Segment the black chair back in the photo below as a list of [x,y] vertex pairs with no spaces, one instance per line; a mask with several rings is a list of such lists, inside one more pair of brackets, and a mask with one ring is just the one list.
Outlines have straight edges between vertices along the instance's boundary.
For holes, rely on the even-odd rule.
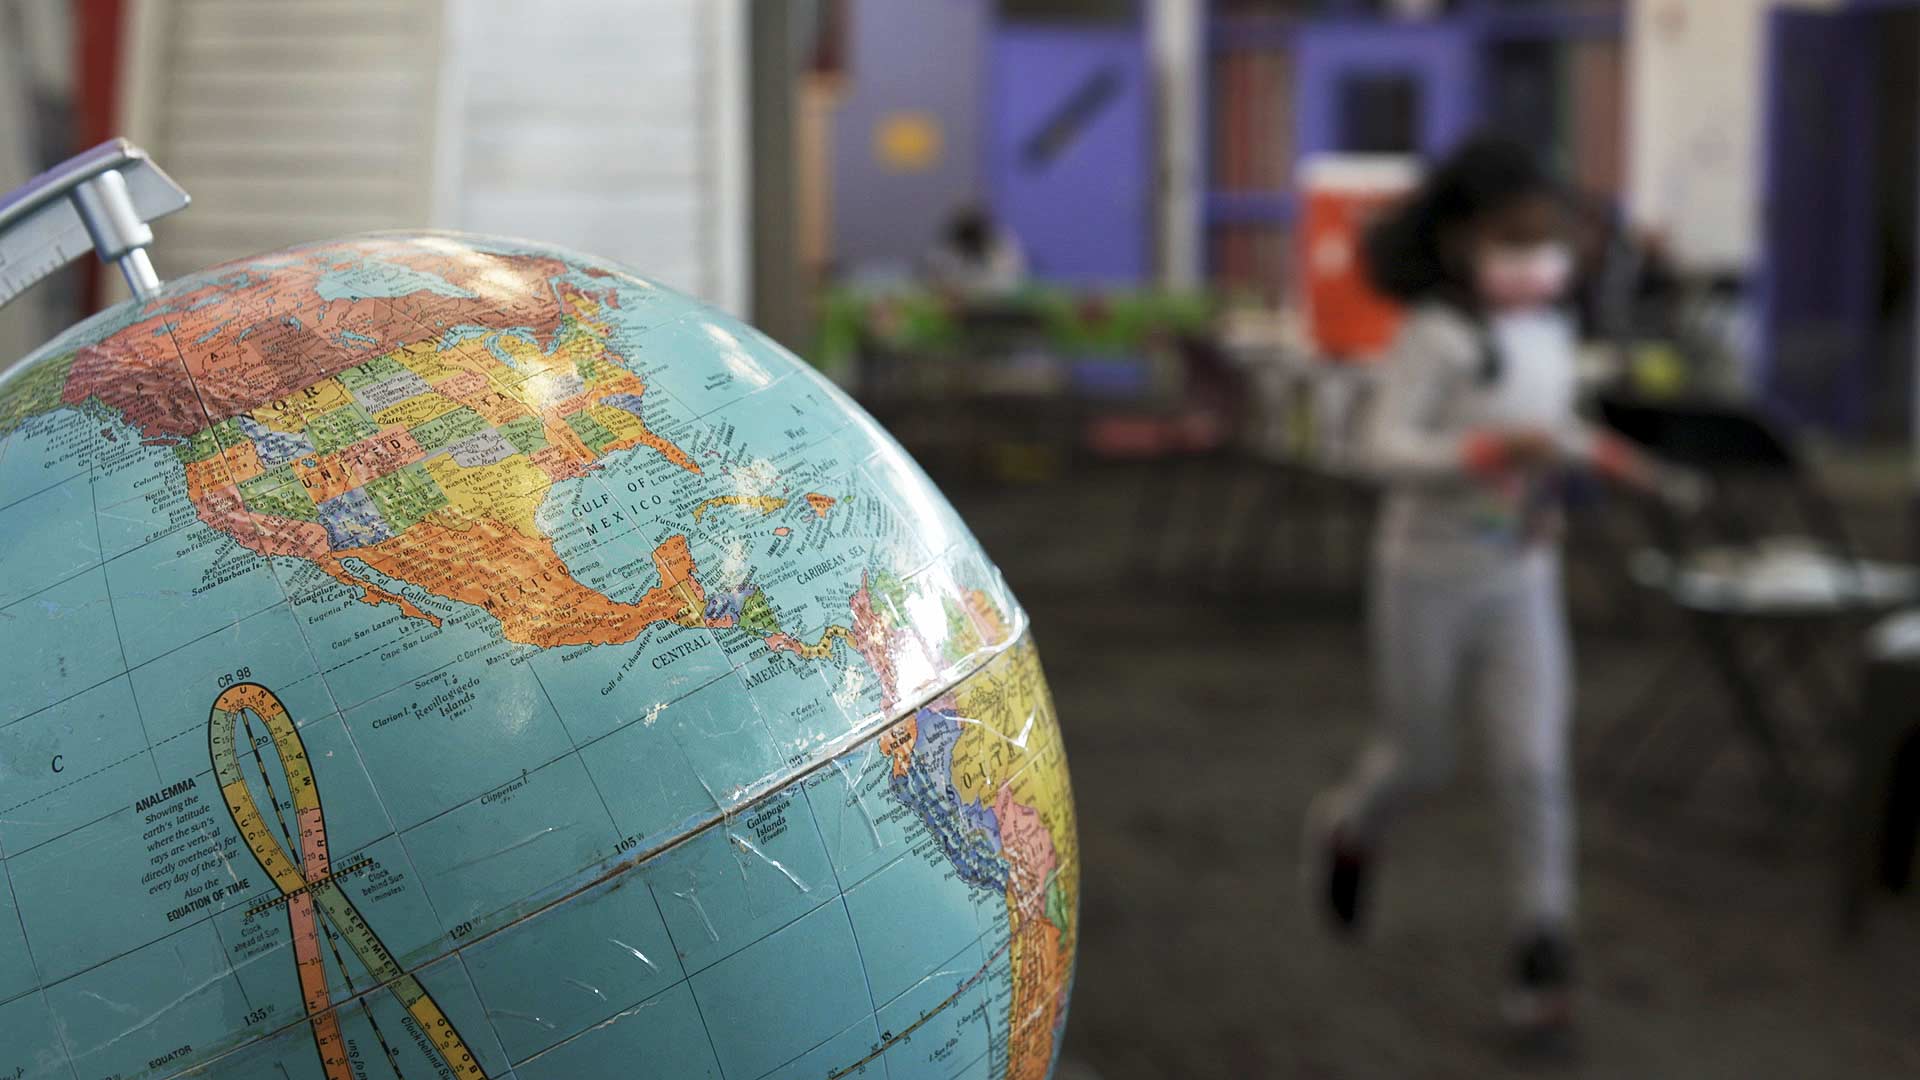
[[1651,403],[1622,398],[1606,398],[1599,403],[1603,420],[1610,427],[1668,462],[1711,473],[1744,472],[1793,474],[1799,472],[1802,464],[1792,445],[1770,423],[1751,411],[1716,405]]
[[1711,536],[1698,536],[1670,513],[1657,508],[1654,523],[1658,541],[1677,557],[1695,541],[1744,547],[1790,533],[1811,538],[1839,557],[1852,561],[1856,554],[1837,509],[1806,464],[1792,438],[1758,412],[1729,404],[1689,402],[1671,403],[1609,397],[1600,401],[1601,418],[1608,426],[1662,460],[1703,473],[1714,484],[1713,500],[1694,525],[1711,530]]

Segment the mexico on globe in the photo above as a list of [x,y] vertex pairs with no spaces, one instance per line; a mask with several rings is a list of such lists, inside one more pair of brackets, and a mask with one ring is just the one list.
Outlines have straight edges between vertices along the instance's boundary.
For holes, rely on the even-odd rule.
[[186,196],[136,148],[116,140],[56,168],[0,202],[0,302],[82,253],[118,264],[134,296],[57,336],[0,378],[0,955],[0,1077],[424,1078],[1045,1078],[1052,1072],[1067,1011],[1079,925],[1076,824],[1060,733],[1023,611],[951,507],[898,445],[836,387],[746,324],[602,260],[522,242],[436,232],[374,234],[265,254],[160,283],[147,259],[148,221],[186,206]]

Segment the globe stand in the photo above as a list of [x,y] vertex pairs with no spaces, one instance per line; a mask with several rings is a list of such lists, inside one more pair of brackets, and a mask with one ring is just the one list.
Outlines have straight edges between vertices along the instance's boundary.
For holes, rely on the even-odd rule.
[[145,250],[154,241],[149,222],[187,207],[191,198],[137,146],[117,137],[55,166],[0,199],[0,307],[91,248],[103,261],[117,265],[136,299],[147,300],[160,288],[160,280]]

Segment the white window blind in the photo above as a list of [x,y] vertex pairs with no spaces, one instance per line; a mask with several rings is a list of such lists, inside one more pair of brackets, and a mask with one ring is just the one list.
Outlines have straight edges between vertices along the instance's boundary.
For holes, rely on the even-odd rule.
[[293,243],[369,230],[424,225],[429,214],[440,43],[440,10],[437,0],[387,0],[377,3],[298,0],[164,0],[131,5],[130,62],[122,115],[129,131],[194,197],[192,208],[157,225],[154,260],[163,277]]
[[131,8],[124,117],[128,132],[193,194],[195,206],[156,228],[155,262],[163,277],[288,244],[375,229],[431,225],[528,238],[601,254],[738,312],[746,304],[746,0],[385,0],[148,0]]

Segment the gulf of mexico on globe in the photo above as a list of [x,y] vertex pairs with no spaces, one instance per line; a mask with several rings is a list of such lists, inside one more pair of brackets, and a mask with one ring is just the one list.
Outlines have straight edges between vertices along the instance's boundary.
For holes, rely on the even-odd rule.
[[208,270],[82,323],[0,380],[0,1077],[811,1077],[1047,1077],[1065,1021],[1077,932],[1078,850],[1061,738],[1022,611],[946,502],[890,438],[830,384],[746,325],[609,265],[524,244],[422,232],[311,246]]

